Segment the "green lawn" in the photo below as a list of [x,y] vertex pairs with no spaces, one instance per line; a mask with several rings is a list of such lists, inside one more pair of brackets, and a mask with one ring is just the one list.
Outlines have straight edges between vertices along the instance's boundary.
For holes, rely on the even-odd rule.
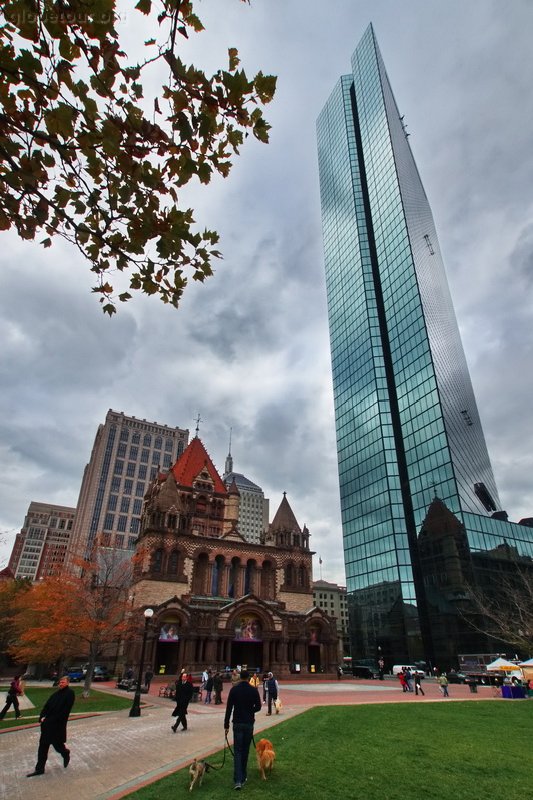
[[[85,699],[81,696],[83,691],[83,685],[72,686],[76,695],[76,699],[72,713],[111,711],[119,710],[131,707],[133,700],[133,694],[122,697],[91,689],[90,697]],[[6,716],[0,723],[0,730],[18,725],[25,722],[32,723],[36,722],[40,711],[49,696],[57,689],[53,687],[26,687],[26,694],[36,708],[21,710],[22,718],[16,721],[12,706]],[[8,686],[1,686],[0,691],[7,691]]]
[[[273,773],[267,783],[260,781],[255,761],[255,751],[251,750],[248,782],[243,790],[246,798],[269,800],[438,800],[494,800],[510,793],[515,797],[530,797],[533,766],[532,743],[533,702],[504,700],[500,702],[491,701],[334,707],[318,707],[276,726],[267,735],[274,744],[277,758]],[[140,800],[175,800],[188,792],[188,773],[186,769],[128,796]],[[207,773],[197,795],[207,800],[227,798],[232,786],[232,759],[228,752],[224,769]],[[220,753],[207,759],[216,766],[223,760]]]

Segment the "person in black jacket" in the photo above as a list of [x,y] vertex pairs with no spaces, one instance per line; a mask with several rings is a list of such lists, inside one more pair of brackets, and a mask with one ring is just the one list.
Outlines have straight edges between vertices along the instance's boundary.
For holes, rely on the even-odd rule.
[[227,737],[230,720],[233,712],[234,762],[234,788],[240,790],[247,779],[247,765],[250,745],[252,740],[255,717],[255,713],[261,710],[261,701],[258,690],[249,684],[249,674],[247,670],[241,670],[240,681],[229,690],[224,721],[224,729]]
[[213,679],[213,687],[215,695],[215,704],[222,704],[222,699],[223,683],[222,676],[220,672],[216,672]]
[[65,745],[67,737],[67,723],[75,698],[74,691],[70,688],[68,677],[64,676],[59,680],[59,689],[49,697],[39,715],[39,721],[41,725],[41,732],[38,750],[37,763],[34,771],[26,776],[31,777],[44,774],[50,745],[63,757],[63,767],[67,767],[70,761],[70,751]]
[[10,683],[10,687],[7,693],[5,705],[0,713],[0,720],[2,720],[12,704],[15,712],[16,719],[20,718],[21,714],[19,708],[19,703],[18,699],[19,695],[22,695],[22,691],[20,681],[20,675],[16,675]]
[[194,689],[192,684],[188,679],[188,673],[182,672],[179,679],[176,682],[176,693],[175,698],[176,702],[176,706],[171,716],[177,717],[172,729],[175,734],[181,721],[183,731],[187,731],[187,710],[189,703],[192,698]]

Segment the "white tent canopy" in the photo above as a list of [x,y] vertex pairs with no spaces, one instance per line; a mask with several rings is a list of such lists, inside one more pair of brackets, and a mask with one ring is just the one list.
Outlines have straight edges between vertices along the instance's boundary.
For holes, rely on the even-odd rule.
[[519,663],[518,666],[523,667],[533,667],[533,658],[530,659]]
[[510,671],[518,669],[518,665],[506,659],[500,657],[491,663],[487,665],[486,670],[489,671]]

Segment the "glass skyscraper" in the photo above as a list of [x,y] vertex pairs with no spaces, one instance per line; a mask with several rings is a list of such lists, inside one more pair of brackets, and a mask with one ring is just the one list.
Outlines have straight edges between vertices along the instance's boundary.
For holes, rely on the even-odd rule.
[[[497,551],[504,540],[512,543],[520,557],[533,555],[531,528],[506,522],[500,504],[452,304],[431,211],[413,156],[405,126],[394,98],[371,25],[353,53],[351,74],[341,77],[319,117],[317,126],[321,199],[346,576],[351,612],[352,643],[356,656],[377,656],[384,652],[392,660],[448,657],[458,609],[445,592],[438,597],[427,586],[440,579],[427,575],[427,535],[421,557],[420,539],[432,500],[438,497],[464,536],[468,564],[476,550]],[[475,646],[464,630],[457,640],[457,647]],[[438,606],[446,607],[446,626],[437,623]],[[439,637],[447,640],[446,651],[442,649]]]

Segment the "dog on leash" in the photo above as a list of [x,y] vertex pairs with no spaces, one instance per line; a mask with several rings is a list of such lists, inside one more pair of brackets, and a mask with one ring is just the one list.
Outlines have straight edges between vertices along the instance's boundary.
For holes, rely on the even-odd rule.
[[267,739],[260,739],[256,746],[256,753],[258,766],[261,778],[266,781],[266,771],[271,773],[274,763],[276,755],[271,742]]
[[201,786],[205,774],[209,769],[209,765],[204,761],[199,761],[195,758],[189,768],[190,784],[189,791],[192,791],[195,785]]

